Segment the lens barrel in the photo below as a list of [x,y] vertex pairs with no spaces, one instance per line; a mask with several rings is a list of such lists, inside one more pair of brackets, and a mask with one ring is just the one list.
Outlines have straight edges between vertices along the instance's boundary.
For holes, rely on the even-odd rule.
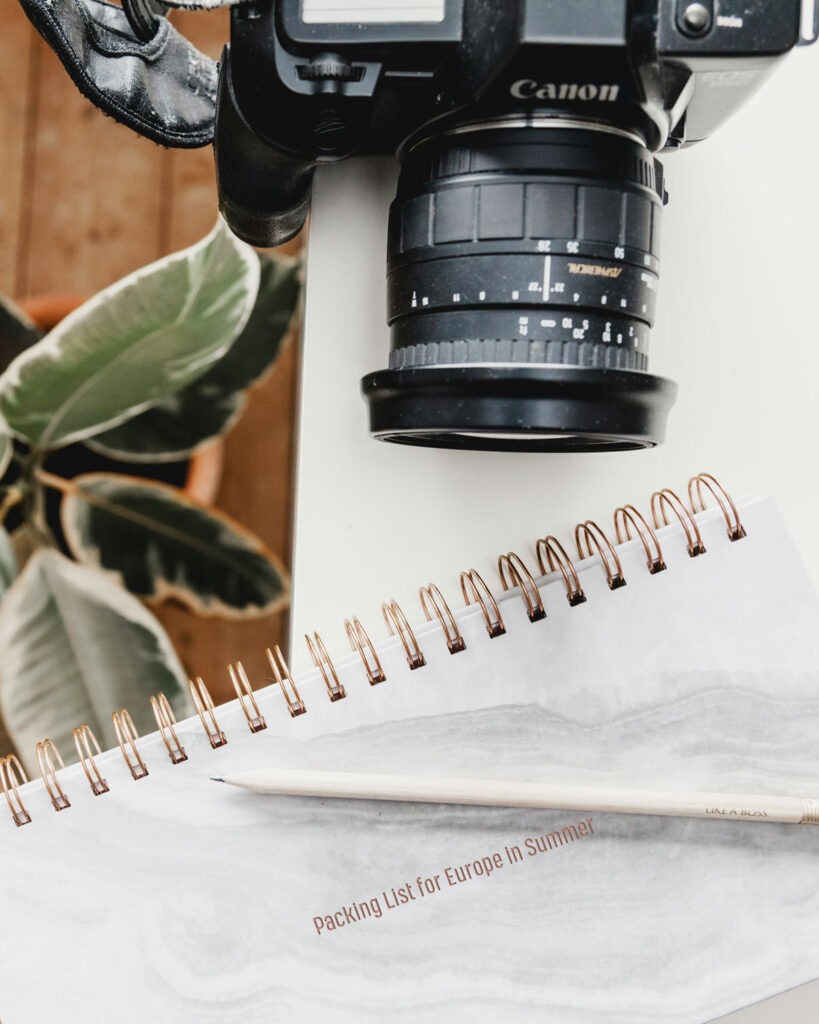
[[413,145],[405,156],[390,216],[388,251],[388,320],[392,334],[389,369],[365,376],[361,386],[369,405],[371,434],[383,440],[430,446],[510,450],[619,450],[653,446],[662,440],[676,385],[647,373],[648,343],[655,307],[660,219],[664,197],[662,167],[636,137],[615,127],[555,118],[461,126]]

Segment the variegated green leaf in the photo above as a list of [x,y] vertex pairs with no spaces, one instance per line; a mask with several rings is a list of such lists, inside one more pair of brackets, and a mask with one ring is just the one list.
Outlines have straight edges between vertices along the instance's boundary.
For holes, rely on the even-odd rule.
[[6,530],[0,526],[0,598],[11,585],[18,573],[18,565],[11,538]]
[[185,458],[204,443],[227,432],[241,413],[246,400],[245,390],[262,378],[273,365],[289,332],[300,289],[298,261],[262,256],[260,285],[253,311],[245,327],[222,358],[208,372],[188,386],[134,417],[89,439],[89,446],[109,456],[133,462],[148,461],[167,461]]
[[62,528],[72,553],[82,561],[118,573],[125,587],[133,593],[153,601],[170,597],[203,614],[230,616],[266,615],[285,605],[288,597],[288,575],[279,561],[254,535],[226,515],[195,504],[176,488],[115,474],[89,474],[75,478],[61,505]]
[[39,449],[49,449],[84,438],[131,417],[180,390],[208,371],[224,354],[249,317],[259,284],[259,261],[253,249],[236,239],[220,221],[203,241],[140,270],[104,290],[68,316],[44,338],[13,361],[0,379],[0,409],[12,431]]
[[12,443],[10,437],[4,433],[0,433],[0,477],[2,477],[9,465],[12,454]]
[[146,608],[103,573],[76,564],[54,551],[37,552],[0,602],[0,705],[6,727],[29,770],[33,768],[34,745],[40,740],[50,736],[67,761],[73,749],[72,728],[87,722],[104,748],[116,743],[110,714],[124,705],[131,713],[139,731],[152,731],[155,727],[148,696],[163,690],[178,715],[188,713],[183,670],[163,629]]

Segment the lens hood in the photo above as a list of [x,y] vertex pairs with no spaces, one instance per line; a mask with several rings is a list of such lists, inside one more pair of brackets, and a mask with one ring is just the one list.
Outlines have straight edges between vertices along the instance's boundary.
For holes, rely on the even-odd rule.
[[362,379],[362,391],[369,407],[370,433],[375,439],[412,445],[480,450],[549,452],[582,451],[620,451],[654,447],[664,440],[668,413],[676,398],[677,386],[673,381],[643,372],[559,366],[477,366],[472,365],[375,371]]

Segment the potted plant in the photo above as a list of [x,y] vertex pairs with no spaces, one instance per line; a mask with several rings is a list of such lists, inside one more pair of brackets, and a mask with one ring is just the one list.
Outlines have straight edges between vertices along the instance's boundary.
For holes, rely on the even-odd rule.
[[0,376],[0,588],[0,711],[21,757],[31,768],[34,742],[49,735],[65,755],[72,749],[71,728],[87,721],[102,744],[116,742],[109,712],[128,706],[140,731],[153,728],[147,696],[162,689],[178,714],[189,711],[184,672],[167,636],[145,604],[171,598],[202,615],[241,616],[268,614],[288,601],[288,577],[278,558],[236,521],[192,498],[179,488],[127,472],[96,471],[75,476],[58,471],[61,454],[78,442],[111,460],[155,465],[189,458],[229,430],[241,413],[247,390],[271,368],[288,332],[300,290],[298,261],[260,256],[218,224],[203,241],[127,276],[75,309],[43,336],[8,303],[0,315],[0,357],[14,355]]

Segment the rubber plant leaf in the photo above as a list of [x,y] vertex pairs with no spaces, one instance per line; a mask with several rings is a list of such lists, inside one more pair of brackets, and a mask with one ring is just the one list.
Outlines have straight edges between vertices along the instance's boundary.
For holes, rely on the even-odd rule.
[[[10,437],[4,433],[0,433],[0,478],[2,477],[9,465],[11,459],[13,447]],[[2,431],[2,425],[0,425],[0,431]]]
[[0,410],[12,431],[38,450],[49,450],[90,436],[147,409],[201,377],[222,357],[246,323],[255,301],[259,280],[259,261],[253,249],[235,238],[220,220],[210,234],[196,245],[155,262],[108,287],[66,317],[40,341],[16,358],[0,378]]
[[9,588],[18,574],[18,564],[10,536],[4,528],[0,526],[0,598]]
[[61,503],[61,522],[70,551],[81,561],[116,573],[129,591],[152,602],[172,598],[200,614],[230,617],[269,615],[287,604],[289,583],[286,570],[262,541],[228,516],[197,504],[173,487],[123,475],[101,473],[81,475],[72,482]]
[[187,457],[204,444],[228,432],[241,414],[246,402],[247,389],[265,378],[275,364],[289,335],[300,291],[300,262],[279,257],[260,256],[261,276],[256,302],[247,324],[221,359],[206,373],[191,384],[134,417],[89,439],[89,446],[107,456],[132,462],[153,462],[179,460]]
[[71,728],[87,722],[104,749],[117,743],[110,714],[124,706],[128,708],[140,733],[156,729],[148,697],[162,690],[178,715],[188,713],[183,670],[166,634],[148,610],[107,575],[75,563],[55,551],[41,550],[35,554],[0,602],[0,707],[7,729],[31,774],[35,767],[33,756],[36,742],[50,736],[67,762],[76,758]]

